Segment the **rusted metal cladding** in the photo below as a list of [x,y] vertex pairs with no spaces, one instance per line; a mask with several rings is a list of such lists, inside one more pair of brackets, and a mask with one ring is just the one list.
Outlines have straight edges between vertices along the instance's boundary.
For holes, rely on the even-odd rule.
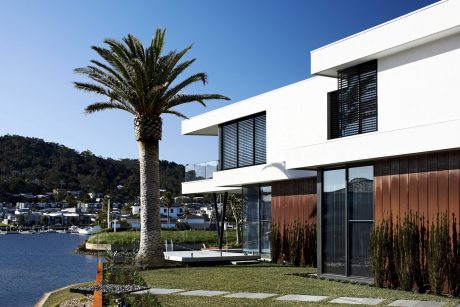
[[276,224],[282,229],[286,226],[288,226],[296,221],[302,224],[308,223],[311,224],[316,224],[316,203],[317,199],[316,190],[316,177],[311,177],[311,178],[282,181],[272,183],[272,223]]
[[375,220],[378,221],[391,213],[394,219],[410,212],[416,213],[432,221],[438,213],[448,213],[450,220],[454,214],[457,221],[460,215],[460,150],[446,152],[432,153],[409,156],[399,157],[376,161],[374,165],[374,188]]

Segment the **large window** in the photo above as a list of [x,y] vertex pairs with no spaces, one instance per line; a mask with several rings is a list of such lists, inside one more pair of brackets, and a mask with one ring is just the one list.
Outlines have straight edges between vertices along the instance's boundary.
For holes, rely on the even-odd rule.
[[338,72],[338,91],[329,93],[328,98],[328,121],[329,129],[328,133],[330,139],[377,131],[377,61],[373,60]]
[[266,113],[244,118],[240,120],[220,125],[220,151],[221,169],[223,170],[266,163]]
[[253,252],[263,254],[270,254],[271,213],[271,186],[250,185],[243,187],[243,250],[246,252]]
[[370,234],[373,223],[374,208],[373,197],[373,166],[362,166],[357,167],[323,171],[323,189],[321,209],[322,215],[322,273],[358,276],[371,276],[372,272],[368,254]]

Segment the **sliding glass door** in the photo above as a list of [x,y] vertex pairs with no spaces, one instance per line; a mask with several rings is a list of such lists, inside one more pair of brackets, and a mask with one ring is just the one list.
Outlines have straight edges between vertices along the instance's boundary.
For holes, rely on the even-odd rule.
[[322,218],[322,230],[323,252],[323,271],[324,273],[345,275],[345,242],[344,238],[345,228],[345,170],[343,169],[324,171]]
[[264,255],[270,255],[270,249],[271,217],[271,186],[250,185],[243,187],[243,250],[246,252],[252,252]]
[[373,212],[374,208],[373,197],[373,166],[362,166],[323,171],[322,217],[322,273],[359,276],[371,276],[372,272],[368,254],[370,233],[373,222]]

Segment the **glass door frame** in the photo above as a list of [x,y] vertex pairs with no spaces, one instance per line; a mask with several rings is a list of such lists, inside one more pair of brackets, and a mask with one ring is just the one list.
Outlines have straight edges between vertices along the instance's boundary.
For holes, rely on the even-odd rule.
[[[345,202],[344,206],[345,230],[344,238],[345,242],[344,246],[345,264],[345,277],[349,277],[354,275],[350,275],[350,242],[349,198],[349,169],[359,167],[372,166],[373,170],[373,181],[375,181],[375,167],[373,163],[360,163],[356,164],[347,164],[329,168],[317,168],[317,211],[319,215],[317,215],[317,268],[318,274],[329,274],[324,272],[323,253],[323,239],[322,235],[323,227],[322,228],[324,191],[323,192],[324,178],[324,171],[342,170],[341,169],[345,170]],[[375,221],[375,203],[373,203],[373,221]],[[373,182],[373,195],[374,193],[374,186],[375,182]]]

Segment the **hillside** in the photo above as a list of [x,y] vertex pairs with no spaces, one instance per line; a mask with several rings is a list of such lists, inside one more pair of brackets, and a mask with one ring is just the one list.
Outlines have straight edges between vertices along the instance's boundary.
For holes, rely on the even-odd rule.
[[[89,151],[79,152],[59,144],[46,142],[42,139],[10,135],[0,136],[0,202],[11,194],[24,193],[43,194],[51,191],[55,188],[62,188],[67,190],[80,191],[85,194],[91,192],[113,195],[121,200],[133,200],[133,197],[139,195],[139,168],[138,161],[134,159],[115,160],[96,156]],[[160,187],[170,191],[177,196],[180,192],[180,183],[184,177],[184,166],[173,162],[160,161]],[[116,189],[120,185],[124,188]]]

